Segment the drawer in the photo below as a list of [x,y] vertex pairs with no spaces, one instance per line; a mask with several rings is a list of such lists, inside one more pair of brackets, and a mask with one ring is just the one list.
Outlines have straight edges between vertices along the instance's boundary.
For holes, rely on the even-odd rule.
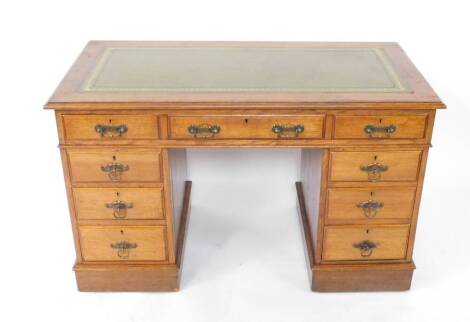
[[74,188],[73,193],[75,201],[75,207],[79,219],[116,219],[120,220],[131,219],[164,219],[163,204],[163,188]]
[[328,190],[328,195],[327,218],[330,220],[351,220],[410,219],[412,215],[415,197],[415,188],[384,188],[378,189],[356,188],[334,188]]
[[330,180],[335,181],[383,182],[384,181],[416,181],[418,173],[421,156],[421,151],[371,151],[351,152],[353,151],[343,152],[335,151],[331,153]]
[[356,260],[362,261],[365,260],[396,260],[405,259],[409,233],[409,225],[391,225],[389,226],[361,226],[347,227],[329,226],[325,228],[325,234],[323,246],[323,260],[327,261]]
[[272,139],[293,138],[318,139],[323,137],[324,119],[324,115],[310,115],[288,116],[277,115],[279,116],[176,116],[170,117],[170,135],[172,139],[191,139],[195,138],[218,139]]
[[113,149],[93,150],[83,149],[85,150],[74,149],[67,151],[69,159],[71,172],[71,178],[73,182],[156,182],[161,181],[160,150],[138,149]]
[[162,261],[167,259],[165,228],[164,226],[80,226],[81,249],[83,257],[85,261],[124,261],[128,260],[133,261]]
[[65,137],[68,140],[100,140],[139,139],[154,139],[158,138],[158,120],[156,115],[147,115],[62,115]]
[[397,139],[421,139],[425,137],[425,133],[427,122],[427,114],[420,114],[416,115],[341,115],[335,116],[335,124],[334,137],[337,139],[369,139],[374,138]]

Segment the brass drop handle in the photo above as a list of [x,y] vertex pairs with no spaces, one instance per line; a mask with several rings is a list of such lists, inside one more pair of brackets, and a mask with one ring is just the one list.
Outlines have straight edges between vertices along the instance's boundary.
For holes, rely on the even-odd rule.
[[376,201],[369,199],[369,200],[358,203],[356,206],[363,209],[365,217],[369,218],[373,218],[377,215],[377,210],[384,207],[384,203],[382,202]]
[[362,165],[360,166],[360,170],[367,173],[368,175],[368,180],[371,182],[376,182],[380,180],[381,178],[381,173],[385,172],[388,170],[388,166],[386,165],[381,164],[377,162],[376,162],[366,165]]
[[103,125],[99,124],[95,126],[95,131],[101,135],[101,137],[105,137],[112,138],[116,135],[120,137],[121,136],[128,131],[128,127],[124,124],[120,125]]
[[130,253],[130,249],[133,249],[137,248],[137,244],[136,243],[132,243],[125,241],[120,241],[122,242],[115,243],[110,245],[112,249],[117,249],[118,252],[117,253],[118,257],[122,259],[126,259],[129,257]]
[[118,200],[111,203],[107,203],[106,202],[105,207],[109,209],[113,209],[113,214],[116,219],[125,219],[127,214],[127,209],[129,209],[133,208],[133,204],[131,203],[126,203],[122,201]]
[[353,247],[359,249],[361,252],[361,256],[364,257],[370,257],[372,254],[374,249],[377,248],[378,244],[368,240],[361,241],[363,242],[353,244]]
[[194,138],[214,138],[216,134],[220,133],[221,129],[222,128],[218,125],[205,124],[202,124],[198,125],[190,125],[187,129],[189,133],[193,135]]
[[295,138],[299,136],[303,131],[304,133],[304,125],[300,124],[295,125],[287,124],[279,125],[281,124],[274,124],[272,128],[272,132],[276,134],[278,138]]
[[369,138],[389,138],[392,134],[396,132],[397,128],[396,126],[392,124],[388,125],[382,125],[378,126],[369,124],[364,127],[364,131],[367,135],[368,133]]
[[101,166],[101,170],[106,173],[108,173],[108,175],[109,179],[113,181],[117,181],[121,180],[122,173],[129,170],[129,166],[124,164],[118,163],[111,163],[104,166]]

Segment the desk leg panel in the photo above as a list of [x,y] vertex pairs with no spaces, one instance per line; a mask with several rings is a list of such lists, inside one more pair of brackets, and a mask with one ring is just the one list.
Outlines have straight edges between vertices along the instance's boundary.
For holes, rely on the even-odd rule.
[[117,265],[89,264],[77,263],[74,267],[78,288],[81,291],[178,291],[180,280],[184,247],[189,219],[189,214],[191,187],[191,181],[186,181],[184,185],[184,194],[180,216],[179,227],[176,248],[176,264],[164,264],[160,265],[144,264],[123,264]]
[[309,237],[311,245],[313,255],[312,260],[316,263],[321,262],[321,253],[323,238],[323,225],[326,200],[328,168],[329,162],[329,149],[307,148],[301,149],[301,160],[300,177],[301,183],[296,183],[297,189],[301,189],[302,203],[305,210],[306,222],[309,227]]
[[298,201],[298,207],[301,225],[305,242],[305,250],[307,262],[307,267],[312,291],[325,292],[387,291],[404,291],[409,289],[411,285],[412,277],[415,267],[413,262],[386,264],[358,264],[354,265],[348,264],[321,264],[315,262],[315,250],[313,242],[312,233],[308,212],[304,198],[303,184],[297,181],[296,185]]

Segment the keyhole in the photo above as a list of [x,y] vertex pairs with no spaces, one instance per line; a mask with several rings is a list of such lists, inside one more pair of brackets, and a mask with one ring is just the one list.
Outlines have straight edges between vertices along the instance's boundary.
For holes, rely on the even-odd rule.
[[374,194],[375,193],[371,191],[370,194],[371,199],[372,198]]
[[382,118],[380,118],[379,121],[380,124],[382,124]]
[[375,162],[378,158],[378,156],[376,155],[374,155],[374,160]]
[[116,196],[119,197],[120,195],[120,193],[118,192],[116,192]]
[[367,228],[366,233],[369,234],[369,229],[368,230]]
[[246,124],[248,123],[248,119],[246,119],[244,120]]
[[124,231],[122,230],[119,231],[121,232],[119,233],[124,234]]
[[113,161],[117,160],[116,159],[116,156],[114,154],[112,157]]
[[110,125],[112,123],[112,119],[109,119],[108,123],[109,121]]

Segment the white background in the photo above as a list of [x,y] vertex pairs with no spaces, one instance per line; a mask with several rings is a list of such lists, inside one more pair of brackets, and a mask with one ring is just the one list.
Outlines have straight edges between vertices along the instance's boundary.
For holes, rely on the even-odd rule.
[[[466,1],[379,1],[255,1],[97,1],[17,1],[0,3],[0,141],[0,321],[348,321],[469,321],[470,253],[469,169],[470,91],[469,9]],[[40,109],[89,39],[166,40],[278,40],[301,41],[398,41],[448,106],[448,110],[438,112],[425,182],[414,258],[417,265],[411,291],[394,293],[312,293],[309,289],[300,230],[296,212],[294,183],[298,170],[298,151],[294,149],[278,150],[199,150],[190,152],[190,177],[194,181],[191,219],[185,257],[181,291],[176,293],[78,293],[71,267],[75,258],[62,175],[53,113]]]

